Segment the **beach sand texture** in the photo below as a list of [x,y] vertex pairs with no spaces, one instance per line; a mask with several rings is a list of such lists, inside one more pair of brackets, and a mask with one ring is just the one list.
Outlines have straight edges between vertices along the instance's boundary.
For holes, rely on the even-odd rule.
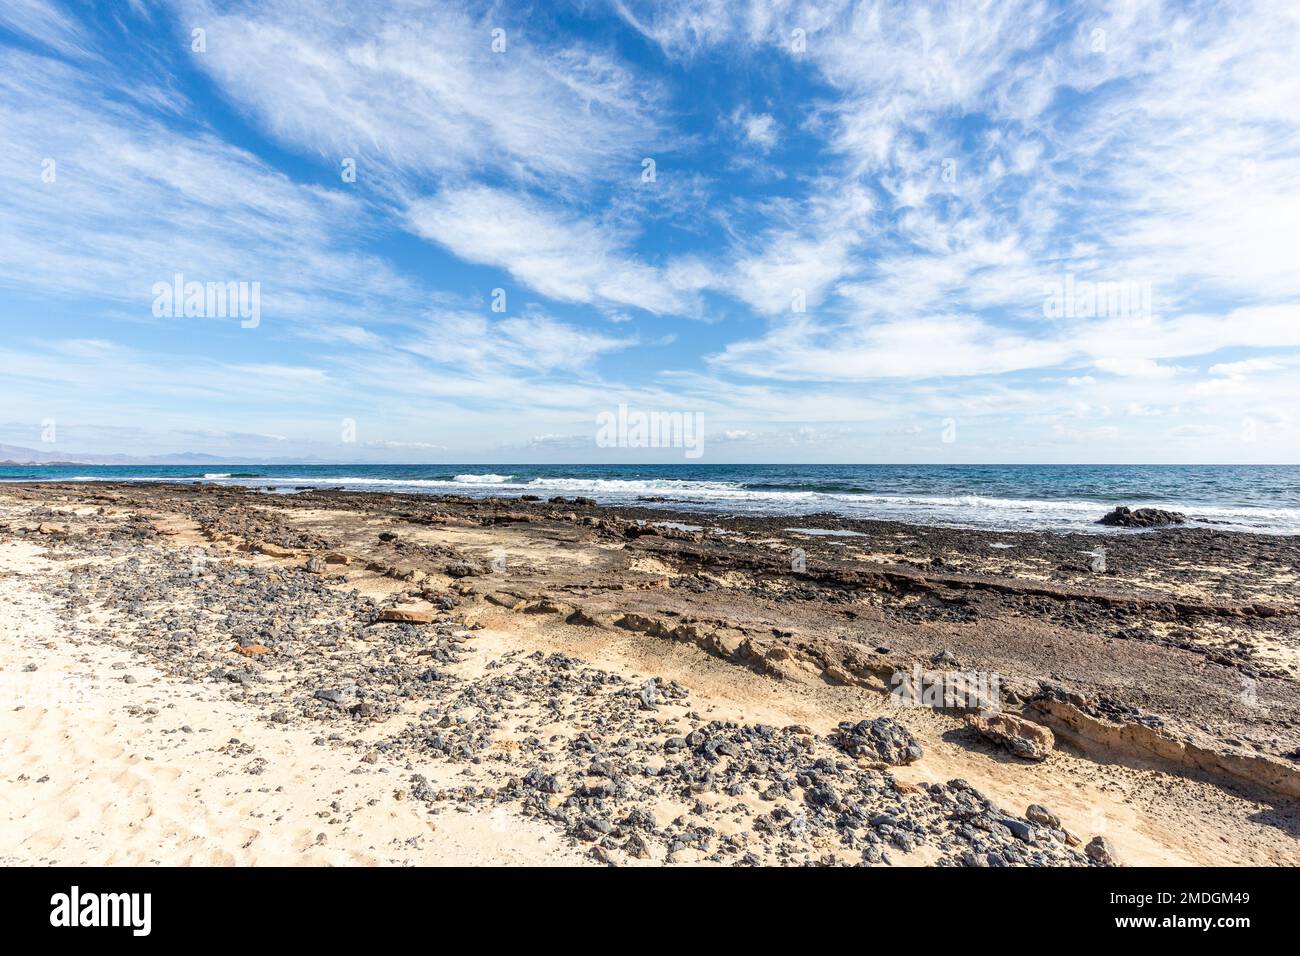
[[[1098,865],[1111,853],[1121,864],[1294,864],[1300,860],[1296,808],[1296,604],[1285,574],[1295,541],[1186,531],[1111,548],[1111,571],[1099,580],[1069,536],[1001,535],[852,522],[862,538],[790,534],[776,522],[695,517],[700,532],[654,527],[633,511],[559,503],[320,493],[286,497],[190,486],[12,486],[0,489],[0,670],[5,698],[0,709],[0,861],[8,863],[255,865],[642,865],[825,864]],[[1004,713],[1055,733],[1047,760],[1025,760],[977,731],[960,711],[905,706],[886,692],[891,674],[914,667],[998,672]],[[886,740],[877,752],[863,746],[862,732]],[[791,570],[790,550],[798,547],[806,568]]]

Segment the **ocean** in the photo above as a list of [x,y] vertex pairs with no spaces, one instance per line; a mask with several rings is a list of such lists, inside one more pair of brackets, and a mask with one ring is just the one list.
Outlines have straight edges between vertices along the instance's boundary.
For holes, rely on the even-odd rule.
[[1197,524],[1272,534],[1300,534],[1300,466],[1064,465],[495,465],[451,465],[25,466],[0,468],[0,480],[129,481],[212,482],[289,494],[303,486],[370,491],[476,495],[588,496],[602,503],[683,509],[733,514],[798,515],[827,512],[855,518],[875,518],[985,529],[1103,531],[1095,522],[1115,505],[1151,506],[1183,511]]

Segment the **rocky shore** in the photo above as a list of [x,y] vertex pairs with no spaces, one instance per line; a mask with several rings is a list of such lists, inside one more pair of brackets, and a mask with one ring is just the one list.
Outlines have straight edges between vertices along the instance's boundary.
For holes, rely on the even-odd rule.
[[[0,582],[45,603],[60,623],[59,636],[87,660],[100,648],[146,667],[156,685],[210,691],[257,722],[264,740],[309,738],[315,761],[347,773],[360,796],[349,811],[332,792],[321,793],[320,832],[301,850],[366,841],[365,806],[428,822],[427,836],[402,850],[402,862],[429,862],[415,847],[437,846],[440,833],[491,833],[500,844],[539,840],[553,848],[525,862],[799,865],[1092,866],[1131,862],[1290,863],[1300,859],[1296,800],[1300,795],[1300,605],[1294,597],[1300,542],[1182,527],[1093,535],[1005,534],[815,517],[789,521],[605,508],[585,500],[472,499],[311,491],[282,496],[214,486],[13,484],[0,487],[0,552],[14,555]],[[239,777],[275,792],[280,750],[230,735],[203,751]],[[909,678],[966,690],[978,676],[984,698],[908,700],[897,693]],[[24,858],[22,819],[5,824],[0,855]],[[24,632],[21,614],[5,633],[16,642]],[[150,733],[161,715],[136,713]],[[11,647],[5,671],[23,666]]]

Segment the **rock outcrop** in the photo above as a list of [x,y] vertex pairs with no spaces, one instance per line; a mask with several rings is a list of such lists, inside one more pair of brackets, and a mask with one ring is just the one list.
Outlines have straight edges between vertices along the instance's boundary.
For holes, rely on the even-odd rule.
[[1103,525],[1117,527],[1146,528],[1180,524],[1184,524],[1187,519],[1182,513],[1151,508],[1139,508],[1134,510],[1124,506],[1119,506],[1101,518],[1098,523]]
[[975,715],[968,718],[967,722],[986,738],[1021,758],[1037,761],[1045,760],[1054,748],[1056,739],[1049,728],[1009,714],[998,714],[990,717]]

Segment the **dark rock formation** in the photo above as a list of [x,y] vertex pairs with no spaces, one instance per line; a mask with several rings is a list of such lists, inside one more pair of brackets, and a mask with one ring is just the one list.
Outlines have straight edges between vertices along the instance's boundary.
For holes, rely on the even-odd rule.
[[1125,506],[1119,506],[1099,520],[1100,524],[1109,526],[1146,528],[1186,523],[1186,516],[1177,512],[1151,508],[1141,508],[1133,510]]

